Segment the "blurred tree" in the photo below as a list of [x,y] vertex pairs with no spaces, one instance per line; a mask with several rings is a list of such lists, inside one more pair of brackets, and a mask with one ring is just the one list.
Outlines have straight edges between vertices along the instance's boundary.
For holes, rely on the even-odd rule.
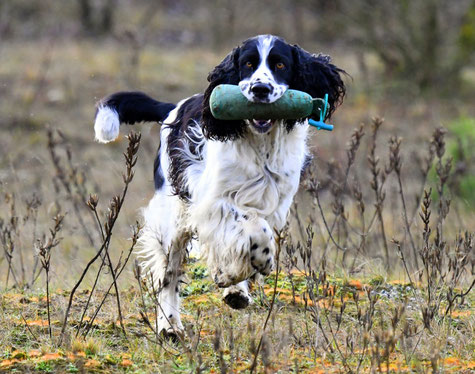
[[303,40],[305,31],[304,28],[304,0],[294,0],[289,5],[290,12],[292,19],[294,33],[293,38],[296,42],[297,41]]
[[37,34],[39,29],[46,28],[45,15],[44,9],[48,7],[51,9],[55,9],[55,4],[48,0],[44,0],[45,3],[25,0],[0,0],[0,38],[5,39],[13,36],[33,34]]
[[475,47],[475,1],[472,2],[465,16],[465,19],[460,30],[458,42],[460,44],[458,60],[460,64],[464,65],[464,61],[470,61],[471,56],[473,58]]
[[355,0],[350,2],[338,0],[340,8],[348,21],[343,32],[347,40],[367,50],[374,52],[382,61],[386,72],[390,77],[404,79],[412,82],[421,89],[433,88],[456,87],[462,69],[470,63],[474,56],[475,16],[475,0],[444,1],[440,0],[413,1],[409,0]]
[[83,30],[84,33],[97,35],[98,34],[106,34],[112,32],[114,26],[115,12],[118,5],[116,0],[78,0],[79,12],[80,19]]
[[209,8],[210,13],[210,23],[213,40],[214,49],[222,49],[228,42],[228,41],[233,39],[236,20],[236,14],[238,2],[231,0],[213,0],[213,6]]

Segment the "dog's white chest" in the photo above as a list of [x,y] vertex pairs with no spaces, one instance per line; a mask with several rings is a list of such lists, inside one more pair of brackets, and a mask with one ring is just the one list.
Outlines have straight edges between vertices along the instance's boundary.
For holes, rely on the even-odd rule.
[[260,215],[268,217],[273,215],[278,211],[283,203],[292,198],[298,187],[301,169],[305,156],[305,141],[306,131],[304,125],[288,134],[284,128],[277,129],[274,133],[256,138],[246,138],[233,142],[211,144],[208,149],[209,163],[203,177],[215,181],[216,192],[244,211],[254,211]]

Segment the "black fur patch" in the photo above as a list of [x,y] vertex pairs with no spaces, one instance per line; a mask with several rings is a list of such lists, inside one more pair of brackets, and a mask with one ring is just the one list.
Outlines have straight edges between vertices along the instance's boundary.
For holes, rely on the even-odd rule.
[[224,141],[236,139],[243,135],[246,125],[244,121],[240,120],[217,120],[212,114],[209,104],[209,100],[212,92],[215,87],[221,84],[232,84],[237,85],[240,80],[240,76],[238,66],[238,61],[240,50],[239,46],[229,53],[220,64],[213,69],[208,76],[209,85],[204,94],[202,117],[203,131],[204,135],[209,139]]
[[104,98],[98,103],[98,107],[106,106],[115,110],[118,114],[120,123],[133,124],[144,121],[155,122],[163,121],[168,115],[168,113],[176,107],[175,104],[159,102],[141,92],[118,92]]
[[164,175],[162,169],[160,165],[160,152],[161,146],[160,144],[157,151],[157,155],[154,161],[154,178],[155,190],[159,190],[163,187],[165,180]]
[[301,169],[300,174],[301,178],[303,178],[303,177],[310,168],[311,165],[313,161],[313,155],[306,154],[305,159]]
[[311,54],[294,44],[293,49],[294,60],[293,64],[295,65],[294,75],[289,88],[303,91],[309,94],[314,98],[324,98],[325,94],[328,94],[329,109],[326,115],[325,120],[330,118],[333,113],[342,102],[346,92],[345,85],[341,78],[341,74],[346,74],[345,71],[332,64],[330,56],[319,54]]
[[192,154],[198,157],[199,153],[197,146],[201,139],[197,139],[195,134],[190,130],[194,127],[200,126],[201,117],[202,113],[203,95],[199,94],[190,98],[180,106],[175,121],[167,126],[172,130],[168,136],[168,149],[170,160],[170,164],[168,174],[173,191],[173,193],[177,195],[185,201],[189,200],[189,191],[186,185],[185,173],[187,168],[191,165],[193,161],[186,158],[182,151],[186,146]]

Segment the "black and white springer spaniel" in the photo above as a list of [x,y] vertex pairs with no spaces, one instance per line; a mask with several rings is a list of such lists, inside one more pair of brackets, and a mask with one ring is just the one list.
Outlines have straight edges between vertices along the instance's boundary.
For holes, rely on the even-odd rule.
[[345,87],[340,75],[345,72],[329,62],[330,56],[312,54],[275,36],[261,35],[247,40],[233,50],[208,76],[209,85],[205,92],[183,100],[176,105],[157,101],[139,92],[119,92],[105,98],[99,103],[94,125],[96,140],[109,143],[119,135],[119,123],[133,124],[144,121],[163,122],[160,146],[154,165],[155,195],[143,212],[145,223],[140,239],[142,263],[162,289],[159,295],[160,311],[158,318],[159,330],[169,334],[181,331],[179,288],[184,258],[192,247],[197,247],[206,260],[212,278],[218,286],[224,288],[224,300],[233,308],[244,308],[250,301],[247,280],[257,274],[267,275],[273,270],[275,250],[274,230],[283,228],[294,196],[298,188],[301,172],[307,157],[308,117],[297,120],[217,120],[212,116],[209,105],[210,94],[218,84],[238,84],[243,95],[251,102],[271,103],[279,99],[289,88],[306,92],[315,98],[322,98],[328,93],[329,108],[327,119],[341,102],[345,93]]

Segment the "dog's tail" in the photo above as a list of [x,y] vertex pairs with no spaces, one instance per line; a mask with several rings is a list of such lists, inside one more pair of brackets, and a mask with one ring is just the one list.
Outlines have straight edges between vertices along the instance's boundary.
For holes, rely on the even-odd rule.
[[169,112],[175,108],[175,104],[159,102],[141,92],[118,92],[104,98],[98,103],[97,108],[94,127],[95,131],[95,139],[100,142],[105,143],[112,141],[118,137],[120,124],[133,124],[144,121],[155,122],[161,122],[168,116]]

